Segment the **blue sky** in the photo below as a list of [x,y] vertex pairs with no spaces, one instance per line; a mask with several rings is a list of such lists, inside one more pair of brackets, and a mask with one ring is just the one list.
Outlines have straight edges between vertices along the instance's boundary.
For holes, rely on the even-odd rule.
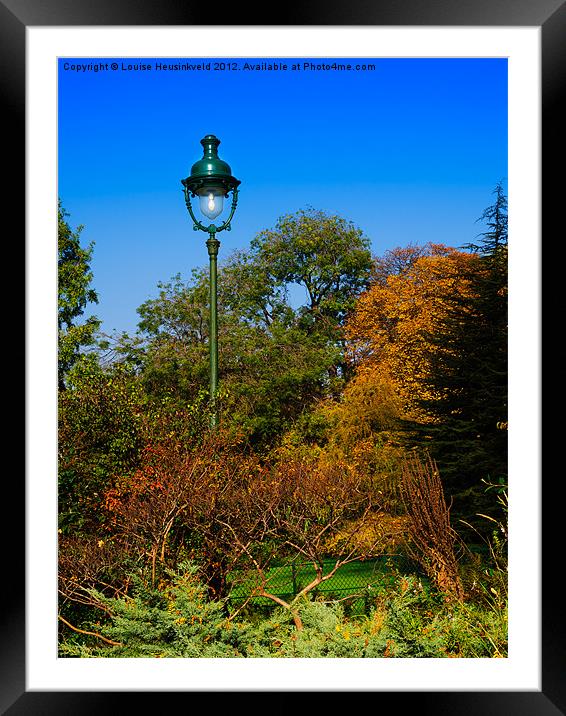
[[[58,192],[73,227],[83,223],[82,243],[95,242],[92,267],[99,303],[86,313],[99,316],[104,332],[136,330],[138,305],[158,294],[157,284],[179,273],[188,279],[192,268],[208,264],[204,233],[194,231],[184,204],[180,180],[189,174],[191,165],[203,155],[199,139],[210,132],[221,138],[219,153],[242,183],[232,231],[220,234],[220,259],[246,246],[260,230],[273,227],[280,216],[309,206],[343,216],[365,231],[376,255],[398,246],[435,241],[458,247],[474,239],[483,227],[475,221],[492,201],[496,182],[507,179],[507,61],[481,58],[362,59],[375,65],[375,70],[295,70],[293,64],[302,66],[306,58],[254,58],[247,61],[287,63],[287,70],[244,70],[245,58],[156,59],[64,58],[59,60],[58,100]],[[210,63],[211,70],[157,70],[156,63]],[[360,63],[360,59],[316,59],[313,63]],[[150,71],[121,69],[121,65],[150,64]],[[214,62],[225,62],[225,70],[213,70]],[[73,65],[87,66],[85,71],[69,68]],[[87,65],[102,64],[98,72]],[[227,69],[234,61],[239,69]]]

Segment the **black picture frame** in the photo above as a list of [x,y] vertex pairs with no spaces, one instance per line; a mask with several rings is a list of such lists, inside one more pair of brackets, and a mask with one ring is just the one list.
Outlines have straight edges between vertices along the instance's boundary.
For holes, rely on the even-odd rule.
[[[371,4],[305,2],[269,15],[269,6],[249,2],[222,7],[222,25],[404,26],[540,26],[542,39],[542,163],[543,231],[559,227],[558,216],[562,203],[561,127],[565,124],[561,92],[566,83],[566,4],[561,0],[423,0],[380,0]],[[0,40],[3,138],[12,160],[3,167],[10,180],[3,193],[4,205],[15,220],[10,246],[14,258],[25,258],[25,241],[19,239],[25,220],[25,75],[26,27],[39,26],[211,25],[205,6],[182,3],[177,0],[120,0],[89,2],[82,0],[0,0]],[[377,692],[369,705],[373,710],[414,708],[419,713],[459,715],[552,716],[566,713],[566,655],[560,585],[560,545],[563,540],[561,502],[543,489],[542,540],[542,688],[540,692],[479,691],[461,692]],[[15,716],[22,714],[108,714],[133,712],[136,696],[142,695],[144,706],[163,708],[163,697],[181,696],[184,710],[207,707],[194,699],[193,693],[165,692],[137,694],[133,692],[25,691],[25,478],[12,471],[4,487],[5,505],[24,519],[11,521],[9,548],[3,550],[3,589],[4,607],[0,612],[0,713]],[[25,346],[25,334],[16,339],[23,326],[12,310],[3,312],[5,330],[13,336],[13,345]],[[554,444],[554,427],[548,425],[547,444]],[[10,365],[25,365],[25,355],[20,363],[12,350]],[[564,351],[560,348],[552,355],[563,363]]]

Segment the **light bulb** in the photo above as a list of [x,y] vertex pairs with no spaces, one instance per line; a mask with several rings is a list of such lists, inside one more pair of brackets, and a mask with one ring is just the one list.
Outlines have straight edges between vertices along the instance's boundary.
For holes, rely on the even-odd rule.
[[212,220],[219,216],[223,210],[223,194],[222,190],[212,190],[208,189],[202,192],[199,196],[200,211],[201,211],[203,215]]

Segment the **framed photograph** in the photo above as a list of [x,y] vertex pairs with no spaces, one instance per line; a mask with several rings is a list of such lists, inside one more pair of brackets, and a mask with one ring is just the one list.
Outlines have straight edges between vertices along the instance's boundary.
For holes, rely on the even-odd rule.
[[[549,227],[561,203],[552,177],[563,116],[557,99],[564,83],[565,4],[548,0],[526,7],[504,2],[378,3],[370,11],[333,5],[323,9],[302,8],[293,18],[276,25],[231,7],[219,25],[209,24],[202,13],[169,3],[141,3],[134,9],[119,1],[109,6],[4,0],[0,8],[7,136],[21,181],[9,183],[9,203],[25,221],[26,309],[26,483],[13,481],[11,503],[24,511],[26,529],[14,529],[6,570],[10,592],[2,618],[2,714],[89,712],[123,709],[134,693],[190,696],[190,692],[372,692],[432,714],[565,714],[565,654],[556,575],[560,556],[558,502],[542,492],[540,376],[542,226]],[[135,330],[136,308],[180,265],[185,273],[210,261],[210,282],[217,251],[220,261],[256,234],[297,208],[317,205],[347,216],[351,206],[370,233],[380,231],[376,212],[390,221],[381,250],[395,247],[395,213],[413,212],[400,244],[423,241],[460,246],[447,223],[469,212],[472,238],[478,203],[483,209],[492,199],[484,188],[502,181],[509,201],[509,652],[489,654],[500,658],[263,658],[62,658],[58,653],[57,353],[57,200],[70,198],[71,223],[82,223],[81,207],[100,220],[99,231],[108,237],[96,260],[95,282],[106,327],[125,333]],[[204,214],[209,217],[219,196],[233,196],[230,216],[211,233],[196,217],[199,194]],[[177,172],[176,200],[183,211],[169,207],[170,195],[152,171],[160,161],[167,177]],[[379,207],[363,188],[376,157],[381,160]],[[215,161],[215,186],[203,194],[197,161],[204,150],[203,160]],[[388,153],[386,141],[363,154],[369,136],[387,130],[400,154]],[[338,163],[344,168],[343,192],[326,180]],[[402,137],[412,111],[426,130]],[[459,177],[453,159],[460,151],[467,168]],[[255,180],[245,183],[253,165],[262,166]],[[414,97],[426,93],[426,113]],[[389,96],[397,108],[387,118]],[[446,198],[444,210],[437,194],[442,190]],[[117,213],[116,202],[131,206]]]

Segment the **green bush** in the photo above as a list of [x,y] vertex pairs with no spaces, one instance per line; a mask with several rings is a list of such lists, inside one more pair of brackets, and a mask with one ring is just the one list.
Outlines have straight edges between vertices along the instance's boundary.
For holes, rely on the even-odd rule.
[[60,393],[58,407],[58,491],[59,527],[64,535],[80,531],[90,535],[102,519],[101,508],[104,492],[112,483],[115,475],[128,473],[135,465],[143,443],[141,409],[144,399],[133,377],[125,366],[117,366],[111,371],[105,371],[93,361],[85,358],[78,361],[68,373],[66,390]]
[[231,644],[232,639],[229,631],[224,628],[226,620],[221,602],[207,601],[205,597],[206,590],[196,577],[197,571],[193,565],[183,564],[180,574],[171,574],[171,581],[161,583],[155,588],[148,587],[139,577],[134,578],[133,596],[129,598],[110,599],[95,590],[91,590],[92,596],[112,614],[111,620],[104,624],[93,625],[92,632],[99,634],[98,641],[79,647],[74,643],[64,642],[60,648],[61,656],[120,657],[161,657],[178,658],[219,657],[228,658],[240,655]]
[[346,618],[342,604],[304,599],[297,608],[304,628],[297,630],[289,611],[277,608],[268,617],[254,623],[227,616],[224,602],[208,600],[194,565],[185,562],[179,574],[169,573],[169,579],[151,589],[137,578],[131,598],[111,599],[93,591],[93,595],[113,616],[105,623],[92,625],[90,634],[81,643],[75,633],[61,644],[60,656],[84,657],[247,658],[433,658],[456,657],[478,658],[507,656],[507,609],[492,609],[481,605],[446,603],[438,593],[426,590],[416,577],[400,577],[393,587],[379,594],[366,617]]

